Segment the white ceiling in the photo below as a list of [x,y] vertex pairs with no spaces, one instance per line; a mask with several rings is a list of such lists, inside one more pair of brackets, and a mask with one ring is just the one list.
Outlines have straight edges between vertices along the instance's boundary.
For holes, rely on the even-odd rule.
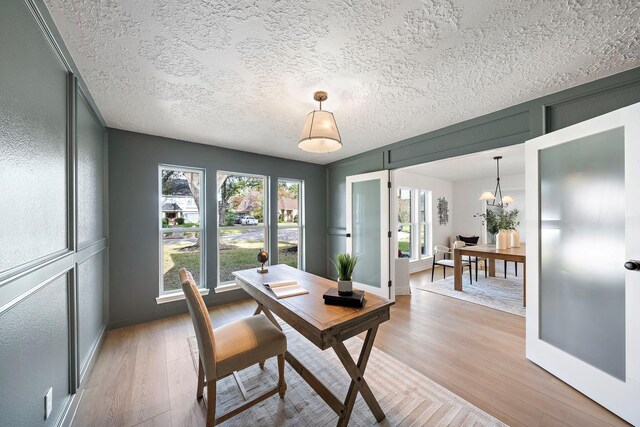
[[446,180],[454,182],[496,177],[496,162],[493,158],[497,156],[504,156],[500,161],[500,177],[505,176],[525,173],[525,155],[524,144],[520,144],[512,146],[436,161],[406,168],[401,170],[425,176]]
[[[112,127],[323,164],[628,69],[640,66],[640,3],[636,0],[480,0],[318,0],[310,2],[295,0],[44,0],[108,125]],[[311,96],[318,89],[328,90],[330,99],[322,106],[334,112],[345,148],[332,154],[309,154],[296,147],[306,113],[317,106]]]

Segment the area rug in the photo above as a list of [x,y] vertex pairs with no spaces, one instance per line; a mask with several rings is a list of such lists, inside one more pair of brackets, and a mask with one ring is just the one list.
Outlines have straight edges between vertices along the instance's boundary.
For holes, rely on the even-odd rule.
[[458,291],[454,290],[454,275],[432,282],[427,281],[424,277],[419,281],[411,282],[411,288],[432,292],[478,304],[524,317],[526,316],[526,310],[523,306],[523,283],[522,278],[518,277],[510,276],[506,279],[499,277],[480,277],[476,283],[475,279],[470,285],[468,279],[466,273],[463,279],[463,291]]
[[[501,422],[411,368],[374,347],[372,351],[365,376],[387,417],[378,424],[362,398],[359,394],[349,424],[349,426],[504,426]],[[333,426],[337,423],[337,415],[286,362],[285,376],[287,383],[287,391],[283,400],[277,394],[221,424],[227,426]],[[342,400],[346,395],[349,384],[348,376],[338,358],[332,350],[321,351],[289,326],[283,323],[283,329],[287,336],[289,350]],[[255,365],[239,373],[240,378],[250,398],[274,386],[277,381],[277,370],[276,359],[266,360],[264,371]],[[232,375],[218,382],[217,389],[217,414],[222,413],[244,401]],[[344,343],[353,357],[357,357],[363,342],[358,336]],[[189,344],[194,364],[194,376],[197,371],[198,349],[195,337],[190,337]]]

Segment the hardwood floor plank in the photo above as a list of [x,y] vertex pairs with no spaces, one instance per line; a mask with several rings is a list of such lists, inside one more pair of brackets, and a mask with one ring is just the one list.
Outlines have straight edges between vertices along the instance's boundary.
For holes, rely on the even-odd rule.
[[194,368],[191,354],[168,362],[167,361],[168,379],[171,413],[171,424],[177,427],[200,426],[204,426],[206,422],[206,408],[203,399],[198,401],[196,398],[197,377],[194,373]]

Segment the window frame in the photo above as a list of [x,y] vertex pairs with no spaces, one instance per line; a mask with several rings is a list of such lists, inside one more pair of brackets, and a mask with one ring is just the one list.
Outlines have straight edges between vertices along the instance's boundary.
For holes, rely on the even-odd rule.
[[[270,226],[271,208],[270,203],[271,197],[270,176],[251,173],[240,172],[236,172],[225,170],[216,170],[216,205],[216,269],[216,288],[229,288],[235,286],[235,280],[225,281],[221,281],[220,259],[220,219],[218,213],[218,205],[220,201],[218,197],[220,190],[217,185],[219,174],[242,176],[246,177],[259,178],[263,179],[263,186],[264,190],[263,199],[263,217],[264,239],[264,248],[270,255],[267,265],[271,265],[272,259],[272,255],[270,252],[271,245],[270,236]],[[256,260],[256,266],[258,265]]]
[[[397,192],[396,196],[397,210],[399,213],[400,195],[403,190],[409,192],[409,222],[399,222],[399,214],[396,215],[397,226],[401,227],[406,225],[409,226],[409,247],[410,255],[408,259],[411,261],[416,260],[415,253],[415,214],[416,210],[414,205],[415,205],[414,195],[416,192],[414,188],[403,186],[397,186]],[[396,251],[397,253],[399,250],[400,240],[398,235]],[[407,200],[406,198],[401,200]]]
[[[159,292],[157,300],[158,303],[172,301],[184,298],[182,289],[164,291],[164,246],[163,237],[165,233],[176,232],[195,232],[199,233],[200,241],[200,279],[197,285],[202,294],[206,294],[205,290],[208,290],[205,265],[206,259],[206,169],[202,168],[160,163],[158,166],[158,201],[159,255]],[[187,228],[183,227],[162,228],[162,223],[162,174],[163,170],[168,170],[191,173],[199,173],[201,177],[200,180],[200,201],[199,212],[200,226]]]
[[[298,270],[306,271],[304,252],[305,254],[305,240],[304,235],[305,233],[304,196],[305,198],[304,187],[305,189],[304,180],[291,178],[279,177],[278,176],[277,181],[278,186],[281,182],[299,184],[298,205]],[[279,217],[279,212],[276,206],[276,217]],[[277,223],[277,232],[280,228],[279,220]],[[278,196],[276,200],[280,200]],[[278,251],[278,257],[279,255],[279,249]]]
[[[432,192],[424,189],[418,189],[418,219],[418,234],[419,232],[418,248],[420,248],[422,233],[422,226],[425,226],[425,253],[418,249],[418,258],[421,259],[429,258],[433,256],[433,248],[431,243],[433,238],[432,217]],[[425,217],[423,222],[420,216],[420,198],[424,195],[425,199]]]

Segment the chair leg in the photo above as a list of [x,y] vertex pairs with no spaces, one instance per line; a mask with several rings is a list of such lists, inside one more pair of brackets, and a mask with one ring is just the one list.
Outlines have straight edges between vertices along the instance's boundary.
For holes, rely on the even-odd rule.
[[507,276],[507,262],[505,259],[504,264],[504,277],[506,280]]
[[203,396],[203,390],[205,382],[205,378],[204,371],[202,363],[203,362],[199,359],[198,375],[197,394],[197,399],[201,399]]
[[431,282],[435,281],[434,280],[435,266],[435,261],[432,265],[432,273]]
[[285,354],[281,354],[277,356],[278,366],[279,377],[278,382],[278,390],[280,398],[284,398],[286,389],[287,388],[284,374],[285,362]]
[[518,277],[518,264],[519,263],[515,262],[515,276]]
[[446,268],[443,264],[442,268],[443,266],[443,279],[446,279]]
[[488,276],[488,262],[486,257],[484,260],[484,270],[485,278],[489,277]]
[[213,427],[216,422],[216,381],[212,380],[207,383],[207,414],[206,427]]
[[476,256],[475,263],[475,275],[476,283],[478,280],[478,263],[479,261],[477,257]]
[[470,282],[470,285],[472,285],[473,278],[472,273],[472,267],[470,263],[468,266]]

